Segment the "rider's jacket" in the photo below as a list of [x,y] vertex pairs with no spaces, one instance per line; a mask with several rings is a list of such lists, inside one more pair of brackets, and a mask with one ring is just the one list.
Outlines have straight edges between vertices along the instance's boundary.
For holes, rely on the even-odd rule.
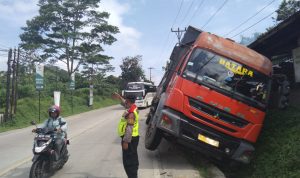
[[64,138],[66,136],[67,128],[67,123],[63,124],[65,125],[60,126],[61,121],[62,122],[67,122],[63,118],[59,116],[58,118],[54,119],[50,117],[44,121],[44,122],[41,127],[42,128],[47,128],[52,129],[57,128],[55,129],[61,128],[62,130],[63,131],[59,134],[56,134],[55,138],[56,137]]

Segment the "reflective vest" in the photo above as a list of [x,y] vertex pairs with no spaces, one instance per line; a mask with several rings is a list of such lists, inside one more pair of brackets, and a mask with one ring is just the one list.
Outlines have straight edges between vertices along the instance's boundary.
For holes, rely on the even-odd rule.
[[[136,105],[132,105],[130,109],[127,111],[130,113],[134,113],[135,119],[134,125],[133,127],[132,136],[134,137],[139,136],[139,122],[138,124],[139,117]],[[127,118],[126,120],[123,116],[120,120],[118,127],[118,132],[119,136],[124,136],[125,134],[127,123]]]

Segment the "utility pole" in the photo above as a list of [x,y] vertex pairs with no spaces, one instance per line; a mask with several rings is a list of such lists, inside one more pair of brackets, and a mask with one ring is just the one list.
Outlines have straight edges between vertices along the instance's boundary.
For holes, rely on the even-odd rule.
[[171,27],[171,32],[175,32],[177,36],[178,40],[178,44],[180,44],[180,40],[182,36],[183,32],[187,31],[186,30],[186,27],[184,30],[180,30],[179,27],[177,30],[173,30]]
[[16,66],[15,75],[16,73],[15,78],[15,84],[16,82],[15,91],[15,96],[14,100],[15,98],[14,105],[14,114],[16,114],[17,108],[18,92],[18,83],[19,71],[18,73],[19,69],[20,53],[20,47],[18,47],[17,57]]
[[93,63],[92,66],[90,73],[91,71],[90,76],[90,85],[89,100],[89,106],[92,106],[93,104],[93,73],[94,69],[93,68]]
[[16,47],[13,52],[12,70],[12,84],[11,88],[12,87],[11,94],[10,111],[10,115],[12,121],[13,110],[14,110],[15,93],[15,86],[16,70]]
[[147,68],[150,70],[150,83],[151,81],[151,70],[155,68],[152,67]]
[[5,111],[4,122],[8,121],[9,112],[10,102],[10,81],[11,75],[10,77],[11,73],[11,63],[12,53],[12,49],[9,49],[8,57],[7,66],[8,67],[7,70],[7,74],[6,89],[6,106]]

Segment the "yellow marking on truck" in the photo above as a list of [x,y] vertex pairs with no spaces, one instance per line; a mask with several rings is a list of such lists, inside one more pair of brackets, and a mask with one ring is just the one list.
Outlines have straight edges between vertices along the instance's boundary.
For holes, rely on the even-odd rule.
[[223,58],[220,58],[219,60],[219,64],[223,65],[224,66],[231,71],[237,74],[242,75],[247,75],[251,77],[253,77],[253,71],[241,66],[234,62],[229,61]]

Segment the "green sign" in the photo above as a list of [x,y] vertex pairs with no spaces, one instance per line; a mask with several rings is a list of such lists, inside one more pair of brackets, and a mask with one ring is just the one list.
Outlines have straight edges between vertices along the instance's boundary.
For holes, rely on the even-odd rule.
[[43,90],[43,86],[44,72],[44,66],[41,64],[37,64],[36,67],[36,89],[39,90]]

